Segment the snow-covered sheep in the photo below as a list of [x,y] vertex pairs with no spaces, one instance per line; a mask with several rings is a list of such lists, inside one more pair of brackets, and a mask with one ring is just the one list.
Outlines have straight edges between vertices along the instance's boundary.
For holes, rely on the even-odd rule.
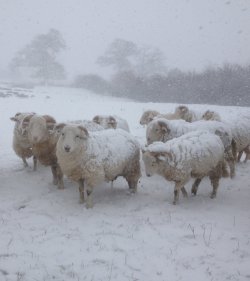
[[104,129],[104,127],[97,123],[91,120],[71,120],[66,122],[68,123],[66,124],[74,124],[83,126],[88,130],[93,132],[94,131],[99,131]]
[[93,119],[94,122],[100,125],[105,129],[117,129],[119,128],[124,130],[128,132],[130,131],[129,128],[128,124],[126,120],[118,116],[114,115],[96,115]]
[[186,121],[187,122],[193,122],[201,119],[201,118],[198,113],[199,112],[194,112],[194,111],[189,109],[188,107],[184,105],[179,105],[181,106],[177,106],[174,113],[175,113],[175,115],[179,117],[175,119],[182,119]]
[[63,179],[63,175],[57,161],[56,152],[56,145],[58,138],[51,132],[56,122],[52,116],[46,115],[41,116],[39,115],[33,115],[29,122],[28,129],[28,136],[30,141],[32,145],[32,149],[33,153],[42,165],[51,167],[53,178],[53,183],[58,186],[59,190],[64,188]]
[[105,181],[107,182],[115,180],[118,176],[122,176],[127,180],[129,187],[132,192],[136,192],[138,181],[141,175],[140,168],[140,146],[136,139],[129,133],[121,129],[113,130],[112,129],[95,132],[89,132],[84,126],[66,125],[62,130],[62,132],[57,144],[56,153],[59,164],[64,174],[73,180],[79,182],[80,202],[84,202],[84,185],[86,182],[87,190],[87,194],[86,207],[89,208],[93,206],[92,197],[92,193],[94,186]]
[[32,148],[32,146],[28,138],[27,130],[25,129],[23,125],[24,121],[27,122],[31,119],[30,118],[36,113],[30,112],[32,113],[21,113],[19,112],[9,119],[15,122],[13,133],[12,147],[16,154],[18,156],[21,158],[25,167],[28,167],[27,159],[33,156],[33,169],[36,170],[36,163],[37,163],[36,159],[33,155]]
[[214,111],[208,110],[202,115],[202,119],[206,120],[215,121],[221,121],[221,119],[220,114]]
[[[206,121],[202,120],[191,123],[187,122],[183,120],[167,120],[163,118],[159,118],[154,120],[149,123],[146,131],[147,143],[148,144],[158,141],[166,142],[174,138],[179,137],[189,132],[200,130],[205,130],[218,135],[221,139],[223,143],[225,150],[225,159],[228,163],[230,169],[230,173],[231,179],[235,174],[235,162],[233,152],[233,144],[232,133],[229,126],[221,122],[215,121]],[[227,172],[225,164],[223,170],[226,176]]]
[[179,192],[189,180],[192,176],[196,179],[192,187],[192,194],[196,195],[198,187],[203,177],[209,176],[213,189],[210,197],[212,198],[216,197],[217,190],[219,185],[219,181],[222,176],[222,167],[224,156],[224,146],[221,140],[217,135],[204,131],[197,131],[188,133],[178,138],[176,138],[165,143],[160,142],[156,142],[150,145],[143,150],[143,159],[145,166],[146,175],[151,176],[154,174],[158,174],[164,177],[166,180],[175,182],[174,195],[174,199],[173,203],[176,204],[179,198]]
[[[249,116],[243,115],[240,115],[236,116],[231,116],[230,118],[226,119],[222,119],[221,122],[227,124],[231,129],[232,133],[233,141],[235,144],[235,150],[234,154],[235,160],[239,162],[243,152],[245,152],[247,157],[244,162],[246,162],[248,157],[248,148],[250,144],[250,120]],[[215,119],[218,114],[218,113],[214,112],[210,112],[210,119]],[[238,152],[238,156],[237,158],[237,154]]]
[[146,125],[150,122],[155,118],[164,118],[170,120],[180,119],[180,118],[177,114],[173,113],[168,113],[164,114],[157,112],[159,111],[151,110],[146,110],[142,115],[140,119],[140,124],[142,125]]

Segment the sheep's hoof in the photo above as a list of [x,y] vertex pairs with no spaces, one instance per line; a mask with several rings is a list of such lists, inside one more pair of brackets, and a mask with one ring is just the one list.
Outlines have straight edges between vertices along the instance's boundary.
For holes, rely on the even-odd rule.
[[188,196],[188,194],[184,186],[183,188],[182,186],[181,190],[183,197],[187,198]]
[[64,188],[64,186],[58,186],[59,191],[60,190],[63,190]]
[[216,194],[212,193],[210,196],[211,199],[214,199],[216,196]]
[[194,188],[193,187],[191,191],[192,195],[196,196],[197,192],[198,191]]
[[93,203],[86,203],[86,209],[90,209],[93,208]]
[[79,204],[83,204],[85,201],[84,197],[82,197],[80,196],[79,200]]

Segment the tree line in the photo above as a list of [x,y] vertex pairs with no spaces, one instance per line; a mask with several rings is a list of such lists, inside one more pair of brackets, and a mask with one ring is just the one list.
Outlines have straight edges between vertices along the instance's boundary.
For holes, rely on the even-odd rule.
[[[231,105],[250,106],[250,65],[243,66],[236,64],[227,64],[217,67],[209,67],[202,72],[188,71],[182,71],[178,69],[168,69],[165,56],[160,49],[150,46],[138,46],[133,42],[117,38],[111,43],[103,54],[97,58],[96,63],[111,70],[112,74],[109,80],[103,78],[99,75],[93,73],[78,75],[71,84],[71,86],[84,88],[99,94],[103,94],[121,97],[126,97],[141,101],[185,103],[203,103],[225,105]],[[59,61],[58,57],[61,52],[66,49],[66,44],[61,34],[58,30],[52,29],[46,34],[39,34],[28,44],[19,51],[12,60],[10,64],[10,68],[14,76],[18,77],[19,73],[24,73],[37,83],[44,84],[51,84],[66,78],[66,72],[63,66]]]

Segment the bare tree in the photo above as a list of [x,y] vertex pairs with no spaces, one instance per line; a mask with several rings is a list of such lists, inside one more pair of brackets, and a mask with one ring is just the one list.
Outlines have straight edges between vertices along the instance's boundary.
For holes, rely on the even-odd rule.
[[66,45],[64,40],[61,34],[58,30],[52,29],[46,34],[40,34],[36,36],[33,40],[17,53],[10,63],[10,67],[13,72],[18,72],[19,70],[26,69],[31,70],[32,74],[32,78],[35,78],[39,80],[44,84],[46,84],[53,80],[60,80],[65,78],[65,72],[64,68],[57,60],[57,56],[61,50],[65,49]]

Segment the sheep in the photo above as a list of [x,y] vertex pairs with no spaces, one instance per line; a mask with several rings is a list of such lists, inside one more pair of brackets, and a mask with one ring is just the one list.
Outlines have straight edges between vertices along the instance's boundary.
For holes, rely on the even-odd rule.
[[92,194],[94,186],[105,181],[107,182],[115,180],[119,176],[123,176],[128,183],[130,191],[135,193],[137,189],[137,184],[141,175],[140,166],[140,146],[136,139],[130,134],[122,129],[112,130],[112,129],[95,132],[89,132],[84,126],[66,125],[62,130],[61,135],[57,143],[56,152],[59,164],[64,174],[79,184],[80,203],[84,203],[84,182],[87,186],[87,193],[86,208],[93,208],[93,203]]
[[[250,142],[250,120],[249,116],[241,115],[236,116],[238,117],[231,117],[231,118],[227,120],[222,119],[221,122],[226,124],[231,128],[233,140],[235,147],[234,155],[235,161],[239,162],[241,157],[244,151],[246,154],[246,159],[243,161],[245,162],[247,161]],[[210,119],[215,119],[218,114],[218,113],[214,112],[210,112]]]
[[102,126],[105,129],[115,129],[119,128],[124,130],[128,132],[130,131],[129,128],[127,121],[124,119],[115,115],[97,115],[91,120],[98,124]]
[[51,133],[54,126],[56,122],[52,116],[46,115],[41,116],[39,115],[35,115],[31,117],[28,126],[28,137],[32,145],[32,149],[33,153],[42,165],[51,167],[53,178],[53,184],[58,186],[59,190],[64,188],[63,175],[60,167],[57,162],[56,151],[57,136]]
[[144,148],[143,153],[143,160],[145,167],[146,175],[151,176],[157,174],[164,177],[166,180],[175,182],[173,205],[177,203],[179,199],[179,192],[189,180],[192,176],[196,179],[192,187],[192,194],[196,196],[199,184],[204,176],[209,176],[213,189],[210,197],[215,198],[216,196],[220,178],[222,177],[222,165],[224,157],[224,146],[221,140],[217,135],[204,131],[196,131],[194,132],[190,132],[182,136],[169,141],[165,143],[159,142],[155,142]]
[[13,134],[12,146],[17,156],[18,156],[22,159],[24,166],[24,167],[28,167],[28,164],[26,159],[31,157],[33,156],[33,170],[36,170],[37,162],[36,157],[34,157],[33,155],[32,148],[31,144],[28,138],[27,131],[23,128],[23,124],[24,120],[28,121],[35,113],[31,112],[32,113],[23,113],[17,112],[14,117],[10,117],[10,120],[14,121],[15,123]]
[[202,115],[202,119],[205,120],[220,121],[222,121],[220,116],[219,113],[218,113],[214,111],[208,110]]
[[187,122],[193,122],[198,120],[201,119],[198,115],[199,114],[191,110],[186,106],[185,105],[181,105],[177,107],[176,106],[174,114],[180,118],[175,118],[178,119],[182,119],[186,121]]
[[[200,130],[206,130],[210,132],[218,135],[221,139],[224,145],[225,151],[225,159],[228,163],[230,170],[230,176],[232,179],[235,175],[235,162],[233,154],[234,142],[233,144],[232,133],[229,127],[221,122],[215,121],[206,121],[202,120],[191,123],[187,122],[183,120],[168,120],[161,118],[152,121],[148,124],[147,131],[146,129],[147,144],[151,144],[155,141],[159,141],[166,142],[172,139],[180,136],[188,132]],[[227,174],[226,167],[227,166],[223,165],[223,170],[225,178]]]
[[75,124],[83,126],[88,130],[91,131],[97,131],[104,130],[104,127],[99,124],[98,123],[91,120],[71,120],[66,122],[68,123],[66,124]]
[[140,119],[140,124],[143,125],[147,125],[155,118],[164,118],[169,120],[180,119],[180,118],[177,114],[173,113],[162,114],[157,111],[153,110],[146,110],[142,115]]

